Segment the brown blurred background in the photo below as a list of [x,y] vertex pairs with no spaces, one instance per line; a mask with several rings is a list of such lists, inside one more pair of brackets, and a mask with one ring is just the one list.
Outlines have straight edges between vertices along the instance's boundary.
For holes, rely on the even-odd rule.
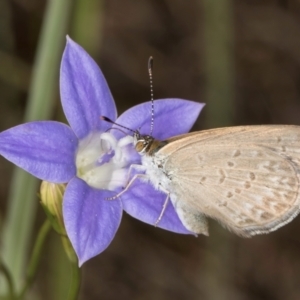
[[[80,299],[149,299],[239,299],[243,300],[258,299],[300,299],[300,217],[296,218],[292,223],[271,234],[250,239],[242,239],[224,230],[218,225],[213,225],[209,238],[178,235],[152,227],[124,215],[120,228],[113,242],[106,251],[83,265],[83,281]],[[208,103],[195,126],[198,130],[212,126],[213,121],[206,122],[210,101],[207,95],[206,56],[204,30],[204,1],[156,0],[135,1],[131,0],[107,0],[96,6],[92,21],[70,26],[70,36],[76,40],[79,29],[89,40],[85,47],[99,64],[108,82],[120,113],[133,105],[149,100],[150,94],[147,66],[148,56],[153,55],[155,60],[154,73],[154,98],[176,97]],[[232,2],[233,70],[234,93],[230,117],[231,125],[258,124],[300,124],[300,2],[296,0],[238,0]],[[32,67],[46,4],[46,0],[0,0],[0,130],[22,123]],[[56,299],[54,291],[56,284],[68,286],[69,268],[60,245],[60,240],[53,234],[46,248],[36,282],[33,288],[37,295],[43,295],[43,299]],[[0,158],[0,196],[1,220],[5,219],[8,191],[13,165]],[[53,118],[61,118],[59,95],[57,90],[57,108]],[[36,229],[46,216],[39,207]],[[215,120],[216,126],[222,125],[220,120]]]

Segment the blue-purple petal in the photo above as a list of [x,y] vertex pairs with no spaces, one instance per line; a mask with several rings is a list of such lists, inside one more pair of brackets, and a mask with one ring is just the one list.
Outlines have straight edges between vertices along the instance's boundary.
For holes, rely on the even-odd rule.
[[100,130],[104,131],[112,126],[104,121],[100,120],[100,116],[106,116],[115,121],[117,114],[115,104],[107,83],[100,69],[93,59],[89,56],[85,50],[68,37],[66,47],[62,59],[60,75],[60,89],[62,105],[67,119],[70,125],[79,139],[83,138],[91,132]]
[[75,155],[78,143],[78,139],[74,134],[70,127],[62,123],[51,121],[38,121],[23,124],[9,129],[0,133],[0,154],[13,163],[40,179],[56,183],[61,183],[69,181],[76,174]]
[[[121,199],[123,204],[123,208],[127,213],[133,217],[151,225],[155,225],[162,211],[167,195],[159,191],[156,191],[150,184],[137,179],[129,188],[126,192],[122,194]],[[184,234],[194,234],[186,229],[183,225],[174,209],[174,208],[170,200],[167,205],[166,209],[161,220],[156,226],[173,232]]]
[[[162,99],[154,101],[154,128],[152,136],[158,139],[163,140],[171,137],[189,132],[199,115],[205,104],[187,100],[179,99]],[[126,111],[118,118],[116,122],[134,130],[139,130],[141,134],[150,134],[151,114],[151,102],[146,102],[131,108]],[[119,137],[123,135],[115,129],[114,134]]]
[[108,197],[112,197],[116,193],[109,191],[94,189],[90,187],[82,180],[76,177],[70,181],[66,189],[63,204],[63,211],[64,221],[67,233],[78,257],[80,266],[89,259],[99,254],[107,248],[113,239],[119,226],[122,215],[122,204],[120,200],[107,200]]

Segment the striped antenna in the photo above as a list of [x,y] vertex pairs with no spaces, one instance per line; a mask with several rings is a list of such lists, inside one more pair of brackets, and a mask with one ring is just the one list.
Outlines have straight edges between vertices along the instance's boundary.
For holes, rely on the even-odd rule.
[[148,62],[148,70],[150,82],[150,86],[151,104],[151,119],[150,132],[151,137],[153,133],[154,121],[154,105],[153,88],[153,79],[152,75],[153,67],[153,58],[154,57],[150,56]]
[[100,119],[112,124],[116,125],[120,127],[130,131],[134,133],[137,132],[129,128],[115,122],[108,118],[109,117],[104,116],[100,116]]

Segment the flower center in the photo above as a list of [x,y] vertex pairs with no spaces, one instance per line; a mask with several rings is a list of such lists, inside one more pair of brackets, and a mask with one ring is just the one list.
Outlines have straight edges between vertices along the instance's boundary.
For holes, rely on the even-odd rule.
[[99,133],[94,133],[88,136],[84,139],[80,141],[76,158],[77,176],[85,181],[89,185],[95,188],[110,190],[115,190],[120,187],[124,187],[126,184],[128,170],[127,167],[130,163],[130,146],[133,142],[133,136],[126,136],[118,140],[110,133],[106,132],[99,135]]

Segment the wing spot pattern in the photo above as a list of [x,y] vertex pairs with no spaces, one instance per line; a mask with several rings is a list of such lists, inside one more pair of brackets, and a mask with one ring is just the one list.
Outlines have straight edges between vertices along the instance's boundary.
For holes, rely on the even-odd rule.
[[253,151],[253,156],[256,157],[264,157],[264,155],[262,151]]
[[263,168],[264,168],[270,172],[277,172],[279,170],[285,170],[285,169],[284,165],[280,162],[272,161],[268,161],[264,166],[263,164]]
[[282,203],[276,203],[276,205],[273,205],[273,207],[277,213],[281,214],[283,212],[281,211],[285,211],[287,209],[287,205],[286,205]]
[[227,198],[230,198],[234,195],[230,192],[227,193]]
[[199,154],[195,157],[197,157],[198,162],[203,162],[203,156]]
[[233,167],[234,165],[234,163],[230,161],[228,162],[227,163],[229,167]]
[[219,171],[220,176],[219,183],[220,184],[222,184],[225,180],[226,176],[225,178],[225,173],[221,168]]
[[249,189],[251,186],[250,182],[246,181],[244,184],[244,187],[247,189]]
[[273,218],[273,215],[272,214],[265,211],[260,215],[261,220],[266,221],[267,221]]
[[251,225],[253,225],[257,222],[256,221],[250,218],[246,215],[245,214],[241,214],[240,216],[240,220],[238,222],[239,225],[242,226],[249,225],[247,226]]
[[250,172],[249,175],[251,181],[254,181],[256,178],[255,174],[252,172]]
[[206,177],[204,175],[202,178],[201,176],[200,182],[202,183],[206,181]]
[[241,190],[237,188],[235,189],[235,193],[240,194],[241,192]]
[[233,157],[237,157],[241,155],[241,151],[240,150],[236,150],[233,155]]

